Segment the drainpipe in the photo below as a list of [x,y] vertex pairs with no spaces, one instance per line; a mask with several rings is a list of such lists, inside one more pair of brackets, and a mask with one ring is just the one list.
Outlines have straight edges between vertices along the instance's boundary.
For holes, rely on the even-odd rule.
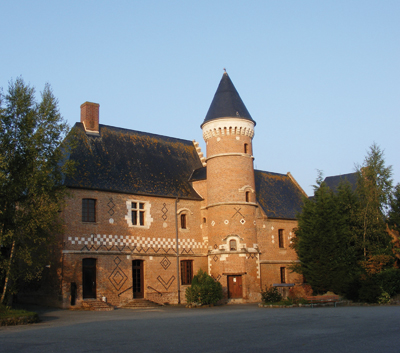
[[179,242],[178,233],[178,219],[177,208],[177,204],[179,201],[178,196],[175,201],[175,216],[176,236],[176,246],[177,266],[177,282],[178,300],[178,304],[182,303],[181,302],[180,297],[180,288],[179,263],[179,245],[178,240]]

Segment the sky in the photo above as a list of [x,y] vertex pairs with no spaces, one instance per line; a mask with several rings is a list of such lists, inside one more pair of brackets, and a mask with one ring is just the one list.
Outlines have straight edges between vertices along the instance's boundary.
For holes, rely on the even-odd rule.
[[253,142],[254,165],[256,169],[284,174],[290,172],[307,194],[312,195],[319,169],[325,177],[355,172],[355,166],[362,164],[370,146],[375,142],[384,152],[386,165],[392,165],[394,184],[400,183],[400,0],[320,0],[208,1],[173,0],[119,1],[86,0],[74,1],[12,0],[0,2],[0,87],[6,92],[10,81],[19,77],[36,88],[38,99],[46,83],[50,84],[58,100],[61,114],[71,127],[80,120],[80,105],[86,101],[100,103],[100,124],[198,141],[205,155],[205,147],[200,126],[205,117],[225,68],[256,124]]

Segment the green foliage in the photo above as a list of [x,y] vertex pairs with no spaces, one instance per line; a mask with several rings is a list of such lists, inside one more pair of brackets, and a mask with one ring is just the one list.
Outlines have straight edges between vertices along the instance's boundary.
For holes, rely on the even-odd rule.
[[384,290],[378,298],[377,301],[380,304],[384,304],[389,302],[390,300],[390,295],[386,292]]
[[400,184],[397,184],[393,191],[392,198],[391,198],[388,222],[389,227],[393,230],[400,232]]
[[193,278],[191,286],[187,288],[185,293],[186,299],[188,303],[194,303],[204,305],[215,304],[223,298],[222,285],[200,269],[197,274]]
[[282,295],[279,292],[277,288],[277,287],[270,286],[269,288],[264,291],[261,291],[262,302],[270,304],[273,303],[278,303],[282,301],[283,299]]
[[348,183],[341,183],[336,193],[329,189],[319,176],[313,199],[305,199],[302,212],[298,217],[298,227],[295,231],[296,238],[292,246],[296,251],[300,261],[300,265],[292,269],[303,274],[313,289],[315,293],[321,293],[332,291],[339,294],[343,294],[355,275],[357,260],[356,251],[354,244],[355,211],[357,207],[357,201]]
[[10,82],[7,94],[0,96],[0,240],[2,247],[0,257],[0,278],[8,285],[3,290],[3,295],[8,290],[12,293],[16,293],[19,280],[29,281],[40,278],[43,267],[49,263],[49,247],[56,233],[61,231],[61,225],[58,221],[58,216],[66,191],[63,182],[65,175],[72,172],[71,163],[62,163],[68,151],[66,147],[60,148],[68,129],[59,112],[57,100],[54,96],[49,85],[45,86],[38,103],[35,99],[35,90],[20,78]]
[[348,183],[342,182],[336,190],[330,190],[319,175],[312,199],[305,199],[302,212],[298,217],[299,221],[292,247],[296,250],[300,263],[292,267],[293,270],[303,274],[316,293],[321,293],[329,291],[344,295],[349,299],[373,302],[384,299],[384,292],[391,296],[396,290],[391,289],[390,285],[382,283],[385,271],[393,266],[394,258],[392,240],[387,231],[386,220],[392,221],[392,228],[397,227],[400,207],[400,187],[396,187],[395,192],[392,197],[392,168],[385,166],[383,153],[377,145],[373,144],[368,152],[363,164],[357,171],[358,179],[355,192]]
[[363,252],[364,260],[368,255],[383,254],[392,254],[392,248],[391,238],[386,229],[386,221],[392,194],[392,166],[385,167],[384,152],[374,143],[369,150],[362,166],[358,167],[358,179],[356,193],[360,203],[358,215],[359,234],[358,243]]

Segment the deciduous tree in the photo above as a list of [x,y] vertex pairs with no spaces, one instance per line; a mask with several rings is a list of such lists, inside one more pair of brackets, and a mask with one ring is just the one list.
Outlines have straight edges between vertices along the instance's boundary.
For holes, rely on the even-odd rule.
[[61,146],[62,142],[68,131],[68,127],[60,115],[57,99],[55,98],[49,85],[45,86],[38,103],[35,99],[35,89],[24,83],[21,77],[9,83],[7,95],[0,95],[0,242],[1,246],[0,261],[0,275],[3,285],[1,300],[3,302],[7,293],[16,293],[19,280],[29,281],[40,278],[43,268],[48,265],[50,246],[55,234],[61,230],[58,214],[66,192],[63,182],[64,176],[72,171],[71,163],[62,163],[67,150]]

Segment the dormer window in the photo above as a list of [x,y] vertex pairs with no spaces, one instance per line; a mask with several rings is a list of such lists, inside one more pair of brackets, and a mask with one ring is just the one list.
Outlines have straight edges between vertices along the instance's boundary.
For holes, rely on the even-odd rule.
[[230,240],[229,245],[230,251],[236,251],[237,249],[237,245],[236,240],[232,240],[234,239]]

